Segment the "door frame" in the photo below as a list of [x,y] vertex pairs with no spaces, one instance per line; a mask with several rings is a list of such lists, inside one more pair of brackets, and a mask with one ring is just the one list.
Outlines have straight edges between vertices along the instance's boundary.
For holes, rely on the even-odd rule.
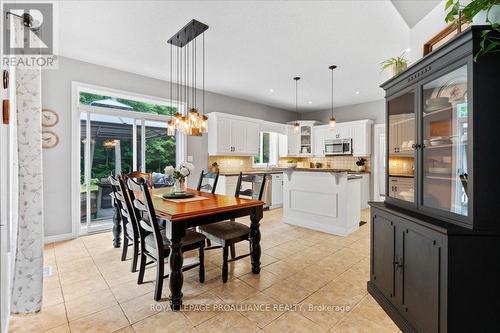
[[[71,125],[72,129],[71,150],[71,198],[72,236],[76,238],[81,235],[81,219],[80,214],[81,210],[80,197],[80,147],[80,112],[91,112],[97,114],[105,114],[130,118],[155,121],[167,121],[170,116],[142,113],[115,109],[111,110],[104,107],[81,105],[79,101],[80,92],[84,92],[115,97],[120,98],[167,106],[176,106],[181,114],[186,114],[186,108],[184,104],[176,101],[159,97],[141,94],[100,86],[84,83],[76,81],[72,81],[72,92]],[[176,164],[186,161],[187,149],[187,135],[177,132],[176,137]],[[141,146],[145,145],[145,143],[141,135]],[[93,230],[97,231],[110,230],[111,226],[102,230]],[[134,158],[134,166],[136,162],[138,158]]]
[[[379,167],[380,161],[384,160],[384,154],[379,150],[380,146],[378,140],[381,134],[385,136],[386,132],[386,126],[384,122],[380,124],[375,124],[374,127],[373,141],[374,147],[373,175],[373,201],[384,201],[387,194],[387,192],[385,196],[381,196],[379,190],[378,190],[381,185],[379,179],[380,181],[380,175],[383,171]],[[385,181],[381,184],[385,187]],[[387,164],[386,169],[387,171]]]

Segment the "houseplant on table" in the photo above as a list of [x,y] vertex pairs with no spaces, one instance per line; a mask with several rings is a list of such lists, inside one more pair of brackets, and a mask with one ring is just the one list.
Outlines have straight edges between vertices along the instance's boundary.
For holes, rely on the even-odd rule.
[[464,6],[460,2],[460,0],[448,0],[445,5],[445,10],[447,10],[445,22],[459,25],[464,22],[469,22],[475,25],[491,25],[491,29],[484,30],[482,33],[479,51],[474,56],[474,62],[481,56],[488,53],[500,51],[500,38],[492,36],[491,32],[496,31],[500,33],[500,0],[474,0]]
[[165,175],[169,176],[175,179],[174,193],[186,192],[187,188],[186,182],[186,178],[190,175],[194,168],[193,164],[186,162],[181,162],[176,170],[173,166],[167,166],[164,171],[165,171]]

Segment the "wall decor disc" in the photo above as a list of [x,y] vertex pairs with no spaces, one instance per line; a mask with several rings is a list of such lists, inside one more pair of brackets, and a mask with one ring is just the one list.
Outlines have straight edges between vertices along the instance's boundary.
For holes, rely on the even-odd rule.
[[45,127],[52,127],[56,125],[59,121],[59,116],[55,111],[48,109],[42,109],[42,116],[41,114],[42,120],[42,126]]
[[59,138],[57,134],[51,131],[44,131],[46,130],[42,131],[42,148],[47,149],[55,147],[59,142]]

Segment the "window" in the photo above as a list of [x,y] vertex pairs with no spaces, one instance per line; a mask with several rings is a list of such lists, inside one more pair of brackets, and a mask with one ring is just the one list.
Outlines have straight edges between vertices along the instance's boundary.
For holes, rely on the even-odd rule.
[[271,132],[261,132],[260,135],[259,153],[256,157],[255,155],[253,161],[254,166],[272,166],[277,165],[278,159],[278,134]]
[[155,104],[134,100],[113,97],[85,92],[80,92],[80,96],[79,98],[80,104],[96,106],[117,109],[153,114],[170,116],[175,114],[177,110],[175,107],[165,106],[166,105]]

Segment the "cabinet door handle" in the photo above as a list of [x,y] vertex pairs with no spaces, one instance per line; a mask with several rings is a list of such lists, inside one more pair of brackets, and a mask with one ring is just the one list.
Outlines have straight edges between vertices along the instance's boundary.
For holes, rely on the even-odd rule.
[[396,258],[396,259],[393,264],[394,264],[395,268],[396,271],[400,271],[401,270],[402,272],[403,265],[404,264],[400,263],[398,258]]

